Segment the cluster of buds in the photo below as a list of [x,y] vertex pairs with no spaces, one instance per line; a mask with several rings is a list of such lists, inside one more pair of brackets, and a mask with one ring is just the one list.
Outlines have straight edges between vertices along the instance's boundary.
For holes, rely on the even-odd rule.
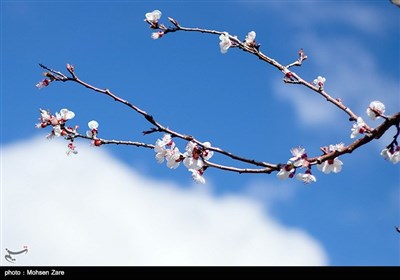
[[153,29],[160,29],[160,31],[154,32],[151,34],[151,38],[155,40],[160,38],[165,35],[165,30],[167,30],[167,29],[164,25],[159,23],[159,21],[162,15],[162,12],[158,10],[154,10],[154,11],[146,13],[144,21],[148,23],[150,28]]
[[[291,148],[292,157],[288,160],[287,164],[283,165],[280,170],[277,174],[277,177],[282,180],[295,177],[297,179],[304,182],[306,184],[313,182],[316,182],[316,177],[312,174],[310,165],[307,159],[307,155],[305,149],[301,147],[297,147],[292,149]],[[306,168],[306,172],[296,174],[296,168]]]
[[[235,41],[231,41],[231,35],[227,32],[223,32],[219,37],[220,42],[219,44],[221,53],[224,54],[232,47],[236,45]],[[250,31],[246,36],[243,44],[251,48],[259,49],[260,45],[256,43],[255,39],[256,37],[256,32],[254,31]],[[238,37],[234,36],[235,40]]]
[[[36,128],[44,128],[50,126],[52,127],[52,131],[45,137],[50,140],[55,137],[59,137],[61,136],[70,141],[67,147],[66,155],[77,154],[78,152],[73,142],[77,136],[83,137],[78,134],[77,130],[80,126],[70,127],[65,126],[68,121],[75,117],[75,113],[65,108],[57,112],[53,116],[49,110],[40,109],[41,118],[39,118],[40,122],[36,124]],[[88,123],[89,130],[85,133],[87,137],[92,139],[92,146],[99,146],[104,143],[97,137],[99,125],[97,121],[93,120]]]
[[[302,181],[306,184],[316,182],[316,177],[312,174],[311,167],[310,163],[309,163],[305,149],[301,147],[298,147],[291,149],[292,157],[288,160],[287,164],[283,165],[280,170],[277,174],[277,177],[282,180],[295,177],[297,179]],[[317,168],[321,171],[326,174],[332,173],[337,173],[341,171],[343,163],[336,157],[332,159],[326,160],[320,164],[317,165]],[[344,146],[343,142],[339,144],[333,145],[323,148],[324,154],[333,153],[336,151],[340,151]],[[305,172],[296,174],[297,168],[306,168]]]
[[308,57],[305,53],[302,47],[298,52],[299,57],[297,62],[298,62],[299,67],[305,59],[306,60]]
[[302,47],[298,52],[299,57],[297,60],[283,68],[282,71],[284,74],[283,82],[292,83],[297,81],[297,79],[289,69],[290,68],[294,66],[301,66],[303,61],[307,59],[308,58],[307,54],[306,56]]
[[213,151],[210,151],[211,144],[208,142],[202,143],[202,145],[199,145],[192,141],[188,142],[185,148],[185,153],[181,153],[173,140],[170,134],[165,134],[161,139],[157,139],[154,150],[156,153],[156,159],[159,164],[163,163],[165,159],[167,162],[167,166],[171,169],[177,169],[182,161],[185,166],[192,174],[193,179],[197,182],[204,184],[205,180],[203,176],[204,171],[208,168],[204,161],[209,160],[213,155]]
[[41,123],[37,123],[36,126],[38,128],[44,128],[48,126],[52,126],[52,129],[53,127],[51,134],[46,138],[53,138],[54,136],[58,137],[60,136],[64,136],[70,133],[70,132],[66,130],[65,125],[66,122],[71,119],[75,117],[75,113],[65,108],[63,109],[62,109],[54,115],[51,114],[49,110],[39,109],[41,116],[39,119]]

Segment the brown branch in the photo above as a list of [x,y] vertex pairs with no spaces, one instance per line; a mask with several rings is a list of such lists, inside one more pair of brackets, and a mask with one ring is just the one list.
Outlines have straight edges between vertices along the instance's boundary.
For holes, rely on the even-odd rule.
[[[204,144],[192,136],[185,135],[165,127],[159,123],[150,115],[145,111],[125,100],[113,93],[108,89],[101,89],[79,79],[73,70],[68,69],[71,74],[73,73],[73,77],[66,77],[63,73],[59,72],[40,64],[41,67],[61,77],[55,80],[65,82],[69,81],[77,83],[96,92],[102,93],[127,106],[139,113],[149,122],[156,127],[151,130],[153,132],[163,132],[168,133],[175,137],[188,141],[192,141],[201,146]],[[351,153],[355,150],[375,139],[379,139],[391,126],[396,126],[397,132],[394,138],[396,139],[399,133],[400,111],[392,116],[385,116],[385,121],[375,129],[369,129],[368,134],[362,138],[356,140],[339,151],[330,152],[318,157],[306,158],[309,166],[322,163],[344,154]],[[259,173],[269,174],[275,171],[279,171],[284,164],[280,163],[276,164],[258,161],[241,157],[217,147],[207,147],[207,150],[213,151],[229,157],[234,160],[244,162],[252,165],[264,167],[259,169],[241,168],[234,167],[217,164],[203,159],[204,164],[209,167],[239,173]],[[109,140],[98,138],[102,144],[131,145],[134,146],[154,149],[155,145],[132,141]],[[76,133],[75,131],[65,128],[69,134],[70,139],[75,138],[82,138],[90,140],[95,140],[85,135]],[[72,67],[68,64],[67,68]]]
[[[95,140],[99,140],[101,143],[101,145],[123,145],[140,147],[145,148],[154,149],[156,145],[139,142],[134,141],[114,140],[109,140],[102,138],[97,138],[95,139],[82,134],[80,134],[73,130],[66,127],[63,128],[69,134],[65,137],[68,141],[76,138],[80,138],[94,141]],[[217,164],[203,159],[204,164],[208,167],[210,167],[222,170],[239,173],[265,173],[269,174],[275,170],[279,170],[280,169],[275,169],[267,167],[268,168],[255,169],[243,168],[239,168],[228,166]],[[181,157],[184,158],[184,156],[181,152]]]
[[276,168],[272,168],[268,167],[259,169],[241,168],[239,168],[213,163],[209,161],[203,159],[203,163],[204,162],[206,166],[211,167],[222,170],[234,172],[242,174],[245,173],[260,174],[264,173],[265,174],[269,174],[273,172],[273,171],[277,171],[279,170],[278,165]]
[[[203,142],[196,139],[192,136],[182,134],[175,131],[162,125],[154,119],[154,117],[138,107],[116,95],[108,89],[101,89],[79,79],[75,73],[74,77],[68,77],[60,72],[51,69],[47,67],[42,64],[38,64],[43,68],[62,76],[65,77],[59,81],[66,82],[74,82],[94,91],[104,94],[110,97],[116,101],[125,105],[142,115],[146,120],[156,127],[155,131],[168,133],[175,137],[188,141],[192,141],[201,146],[203,146]],[[234,154],[217,147],[207,147],[207,149],[224,155],[232,159],[254,165],[259,166],[271,168],[277,170],[277,165],[265,162],[257,161],[252,159],[248,159]]]
[[[368,135],[366,135],[362,138],[356,140],[347,146],[343,147],[340,151],[335,151],[324,155],[319,157],[309,158],[307,159],[311,165],[315,164],[319,164],[325,161],[333,159],[341,155],[346,154],[350,154],[355,150],[375,139],[379,139],[391,126],[396,126],[398,132],[399,131],[400,115],[400,111],[392,116],[386,117],[385,121],[379,126],[371,131]],[[396,134],[394,138],[396,138],[398,134]]]

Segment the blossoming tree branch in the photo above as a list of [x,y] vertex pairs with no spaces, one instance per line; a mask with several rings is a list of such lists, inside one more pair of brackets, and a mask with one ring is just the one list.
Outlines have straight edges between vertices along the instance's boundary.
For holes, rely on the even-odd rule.
[[[145,21],[153,31],[150,37],[155,40],[174,32],[187,32],[204,33],[219,36],[219,45],[221,53],[226,54],[228,50],[236,48],[255,56],[274,67],[283,73],[283,83],[302,85],[319,95],[335,107],[347,114],[351,123],[349,127],[351,143],[347,145],[343,143],[332,144],[321,147],[321,154],[312,157],[308,156],[304,147],[296,147],[292,149],[290,158],[280,163],[271,163],[242,157],[218,147],[212,146],[210,142],[203,142],[193,136],[181,133],[164,126],[150,114],[132,103],[123,99],[108,89],[102,89],[92,85],[80,79],[72,65],[67,64],[68,75],[40,64],[42,68],[46,70],[44,79],[35,86],[40,89],[48,86],[54,82],[74,82],[95,92],[103,94],[128,107],[144,117],[151,125],[148,131],[143,131],[144,135],[155,133],[163,134],[154,144],[132,141],[110,140],[99,137],[99,125],[97,121],[93,120],[88,123],[88,129],[85,134],[78,133],[78,126],[72,127],[66,124],[76,115],[71,111],[65,108],[54,114],[48,110],[40,109],[40,122],[36,124],[37,128],[51,127],[51,131],[47,138],[64,137],[68,142],[67,155],[77,154],[77,149],[74,143],[75,139],[80,138],[90,140],[92,145],[98,147],[106,144],[127,145],[151,149],[155,151],[155,157],[159,164],[165,161],[168,168],[175,169],[179,167],[181,163],[187,168],[196,182],[205,183],[204,173],[209,167],[239,173],[275,173],[279,179],[296,178],[306,183],[316,182],[316,178],[312,170],[313,165],[323,173],[337,173],[341,171],[343,163],[338,156],[351,153],[367,143],[380,138],[393,126],[397,129],[392,141],[380,152],[383,158],[394,164],[400,162],[400,147],[398,143],[398,139],[400,132],[400,112],[385,116],[385,105],[379,101],[372,101],[366,111],[366,115],[372,120],[382,118],[383,122],[375,127],[368,125],[362,118],[345,105],[341,99],[332,97],[325,89],[326,77],[319,76],[311,83],[292,71],[293,67],[300,66],[308,58],[303,49],[298,52],[298,59],[287,65],[281,64],[260,51],[260,46],[256,41],[256,32],[250,31],[243,40],[226,32],[197,28],[190,28],[182,26],[174,18],[167,18],[173,24],[169,28],[160,22],[162,13],[158,9],[145,14]],[[248,164],[249,168],[241,168],[223,165],[210,161],[216,152],[235,161]],[[181,152],[174,140],[176,138],[186,141],[185,151]]]

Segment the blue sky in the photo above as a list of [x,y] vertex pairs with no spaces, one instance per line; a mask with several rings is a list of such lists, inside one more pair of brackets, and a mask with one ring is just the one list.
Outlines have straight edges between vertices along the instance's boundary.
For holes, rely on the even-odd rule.
[[[326,77],[326,90],[335,97],[339,97],[357,114],[367,118],[364,112],[371,101],[379,100],[385,103],[388,115],[399,111],[399,29],[400,9],[386,1],[66,1],[1,1],[1,115],[2,171],[5,178],[2,182],[3,199],[16,200],[14,174],[34,174],[24,157],[41,156],[36,149],[40,147],[47,164],[52,167],[51,161],[59,162],[57,151],[64,157],[66,142],[61,139],[46,140],[47,131],[35,129],[40,107],[54,112],[66,107],[77,114],[70,124],[79,124],[83,133],[89,120],[96,119],[100,124],[100,137],[154,143],[160,135],[142,136],[141,131],[151,128],[141,116],[108,98],[73,84],[52,83],[48,88],[37,90],[34,85],[43,78],[38,63],[64,71],[66,63],[73,64],[80,78],[102,88],[107,88],[150,113],[163,125],[242,156],[270,162],[285,162],[290,156],[290,148],[301,145],[313,156],[319,154],[319,147],[341,142],[350,143],[350,123],[345,115],[314,93],[296,85],[282,83],[282,73],[239,49],[231,49],[224,55],[220,53],[218,36],[189,33],[168,34],[159,40],[151,40],[151,31],[143,20],[145,13],[157,9],[163,11],[162,22],[168,25],[167,16],[173,17],[184,26],[208,28],[228,32],[243,39],[251,29],[257,32],[256,40],[264,53],[286,65],[297,59],[297,51],[303,47],[309,58],[296,72],[310,82],[319,75]],[[395,133],[393,128],[382,138],[340,159],[345,163],[340,174],[326,175],[314,170],[318,182],[307,186],[296,180],[279,181],[275,175],[243,175],[210,169],[205,173],[207,186],[193,185],[190,175],[183,166],[173,171],[155,161],[154,151],[128,147],[88,147],[89,142],[77,141],[79,153],[73,160],[78,165],[96,152],[153,181],[158,188],[176,186],[178,192],[194,192],[204,190],[213,202],[233,197],[261,207],[262,213],[285,228],[301,230],[318,243],[325,256],[319,263],[333,265],[400,265],[400,237],[393,227],[400,224],[399,207],[399,167],[385,161],[379,154]],[[17,173],[7,159],[14,158],[10,152],[16,152],[26,167]],[[87,185],[77,179],[67,195],[82,194],[79,198],[86,201],[88,193],[81,193],[76,189]],[[213,161],[225,164],[236,164],[219,155]],[[45,184],[58,197],[56,185],[46,179]],[[1,233],[7,237],[10,233],[9,224],[3,223]],[[256,229],[240,222],[245,216],[238,215],[237,220],[253,234]],[[101,208],[103,196],[99,196],[93,205]],[[7,220],[10,208],[3,208],[2,217]],[[74,176],[65,169],[59,176]],[[34,175],[25,175],[27,181],[34,181]],[[206,209],[204,201],[199,201],[199,209]],[[181,151],[186,143],[176,141]],[[110,182],[120,181],[108,174]],[[87,172],[96,174],[96,166]],[[46,191],[46,199],[55,199]],[[23,242],[10,237],[9,242]],[[368,124],[377,127],[379,120]],[[17,153],[18,149],[26,149],[26,153]]]

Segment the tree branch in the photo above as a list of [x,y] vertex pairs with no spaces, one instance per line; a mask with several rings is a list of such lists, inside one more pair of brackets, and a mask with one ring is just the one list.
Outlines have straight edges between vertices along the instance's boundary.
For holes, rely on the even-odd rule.
[[[38,65],[48,71],[44,75],[51,80],[45,79],[36,86],[40,88],[47,86],[53,81],[74,82],[91,90],[105,95],[135,111],[154,127],[142,133],[145,135],[157,132],[163,132],[170,136],[194,143],[198,146],[192,147],[191,155],[181,153],[176,149],[175,144],[171,139],[157,141],[156,145],[133,141],[110,140],[97,138],[97,121],[95,127],[93,137],[77,133],[75,129],[66,128],[65,123],[68,119],[51,116],[42,109],[42,123],[36,127],[54,126],[52,133],[56,136],[55,127],[57,127],[57,134],[62,136],[71,141],[69,149],[76,154],[75,147],[72,142],[76,137],[94,141],[95,146],[107,144],[136,146],[155,150],[161,161],[169,155],[167,166],[171,168],[176,168],[180,162],[187,159],[196,160],[201,159],[203,165],[192,173],[194,178],[202,175],[205,170],[209,167],[237,173],[259,173],[269,174],[275,171],[279,171],[278,178],[292,178],[297,168],[307,168],[305,174],[299,174],[304,182],[309,182],[317,180],[311,174],[311,166],[327,162],[332,165],[333,160],[339,156],[350,153],[375,139],[379,139],[390,127],[395,126],[397,130],[392,142],[387,147],[394,151],[394,146],[398,147],[397,139],[400,133],[400,112],[387,116],[383,115],[385,109],[383,104],[379,107],[368,109],[375,115],[384,119],[383,123],[374,129],[365,124],[351,109],[344,105],[340,98],[334,98],[324,90],[325,78],[319,76],[313,83],[308,82],[299,75],[288,69],[295,66],[301,66],[303,61],[308,58],[300,48],[298,60],[285,66],[260,51],[260,45],[255,43],[255,32],[250,32],[243,42],[235,36],[230,35],[226,32],[199,28],[182,27],[175,19],[168,18],[175,26],[168,28],[157,22],[161,12],[153,10],[153,18],[146,18],[146,22],[150,24],[150,28],[162,30],[152,35],[153,40],[159,38],[166,34],[180,31],[187,32],[195,32],[216,35],[220,35],[221,43],[221,50],[224,54],[230,47],[235,47],[254,55],[263,61],[273,66],[284,74],[283,82],[291,84],[300,84],[315,92],[349,116],[349,121],[354,121],[352,137],[360,133],[365,135],[346,146],[341,144],[321,148],[323,154],[315,157],[308,157],[304,149],[300,147],[291,151],[294,156],[284,163],[275,164],[242,157],[217,147],[213,147],[207,142],[202,142],[190,135],[183,134],[164,126],[144,110],[117,95],[108,89],[102,89],[95,86],[78,78],[72,65],[67,64],[68,76],[59,71],[54,70],[42,64]],[[210,155],[206,156],[210,151],[218,153],[236,161],[244,163],[261,168],[241,168],[223,165],[209,161]],[[198,181],[204,182],[204,178]],[[187,166],[191,164],[184,162]],[[60,128],[64,131],[59,132]]]

